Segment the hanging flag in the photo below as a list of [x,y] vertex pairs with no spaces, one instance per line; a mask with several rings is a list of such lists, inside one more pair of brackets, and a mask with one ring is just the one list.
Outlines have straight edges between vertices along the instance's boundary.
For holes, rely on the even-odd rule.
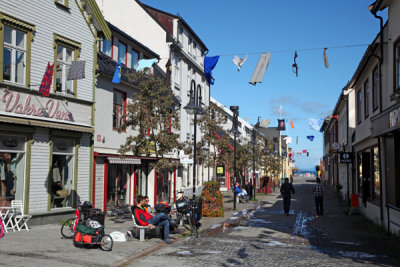
[[292,119],[290,119],[291,128],[294,129],[294,125]]
[[286,142],[286,144],[291,144],[292,142],[292,137],[285,137],[284,139]]
[[338,119],[338,115],[333,115],[332,114],[331,119],[336,119],[337,120]]
[[311,141],[313,141],[314,137],[315,136],[309,135],[311,136],[307,136],[307,140],[308,139]]
[[212,76],[212,71],[215,67],[219,59],[219,56],[216,56],[212,57],[205,57],[204,62],[204,70],[206,78],[206,79],[208,82],[208,83],[213,85],[214,83],[214,79]]
[[303,153],[301,152],[296,152],[296,154],[301,155]]
[[298,76],[298,66],[296,62],[296,58],[298,57],[297,52],[298,51],[295,51],[294,58],[294,63],[292,65],[292,70],[296,75],[297,78]]
[[134,67],[135,70],[138,71],[145,68],[152,68],[152,66],[159,60],[155,58],[152,59],[143,59],[139,60],[137,64]]
[[326,53],[327,48],[324,48],[323,53],[323,59],[325,68],[329,68],[329,64],[328,59]]
[[118,62],[117,62],[115,71],[112,82],[115,83],[120,83],[122,74],[122,65],[119,59]]
[[296,146],[298,143],[298,136],[296,136]]
[[302,150],[303,153],[307,153],[307,150]]
[[309,152],[307,152],[307,158],[309,156]]
[[257,84],[255,83],[261,83],[263,79],[265,72],[269,64],[271,56],[271,53],[265,54],[266,53],[262,53],[259,59],[255,69],[253,73],[249,82],[250,84],[255,85]]
[[320,131],[322,125],[324,120],[323,118],[319,119],[315,118],[309,118],[309,127],[313,130]]
[[239,72],[242,66],[246,60],[248,55],[247,55],[243,58],[241,58],[236,55],[235,55],[233,60],[232,61],[238,68],[238,70]]
[[47,96],[49,95],[52,82],[54,68],[54,64],[52,65],[48,62],[41,84],[39,88],[39,93],[43,96]]
[[278,119],[278,125],[277,130],[281,131],[285,131],[285,120],[283,119]]
[[76,80],[85,78],[85,61],[72,61],[69,70],[67,80]]

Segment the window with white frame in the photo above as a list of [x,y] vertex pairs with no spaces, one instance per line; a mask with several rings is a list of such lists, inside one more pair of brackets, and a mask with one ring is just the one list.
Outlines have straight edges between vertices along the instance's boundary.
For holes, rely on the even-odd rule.
[[360,89],[357,94],[357,122],[360,123],[361,123],[362,118],[361,118],[362,102],[362,93]]
[[188,52],[191,56],[193,52],[192,49],[193,49],[192,44],[193,43],[192,38],[189,37],[188,40]]
[[104,38],[103,43],[102,50],[103,54],[108,55],[106,56],[112,57],[112,41],[110,40],[108,40]]
[[127,104],[126,99],[127,95],[126,92],[121,91],[114,89],[113,100],[113,129],[117,129],[119,128],[123,125],[125,118],[124,118],[126,114],[126,106]]
[[67,78],[71,64],[74,58],[74,53],[75,53],[74,49],[64,46],[60,44],[57,44],[57,49],[56,51],[57,55],[56,60],[57,58],[56,67],[56,91],[59,92],[71,94],[74,94],[74,84],[72,80],[67,80]]
[[26,76],[26,46],[26,33],[22,31],[7,25],[4,25],[4,36],[3,40],[4,44],[3,53],[3,80],[8,81],[14,83],[24,84]]
[[189,65],[187,71],[187,94],[189,95],[190,90],[191,86],[192,76],[192,69]]
[[175,61],[174,72],[174,81],[177,86],[180,87],[181,81],[181,73],[180,64],[180,60],[176,59]]
[[193,55],[196,59],[197,53],[197,46],[195,42],[193,42]]
[[136,64],[138,64],[139,59],[139,55],[137,51],[133,50],[131,50],[131,68],[134,68]]
[[118,61],[119,59],[121,63],[125,65],[127,64],[127,58],[126,54],[127,52],[127,48],[125,44],[121,42],[119,42],[118,45]]
[[183,44],[183,29],[179,27],[178,32],[178,42],[182,44]]

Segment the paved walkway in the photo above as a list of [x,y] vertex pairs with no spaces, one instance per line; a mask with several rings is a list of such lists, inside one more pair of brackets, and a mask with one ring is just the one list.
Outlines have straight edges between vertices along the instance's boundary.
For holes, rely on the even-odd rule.
[[[258,202],[238,203],[237,208],[238,212],[232,210],[231,192],[224,195],[226,212],[224,218],[203,218],[200,239],[177,234],[172,245],[166,245],[157,238],[150,239],[143,242],[133,239],[123,243],[114,243],[113,252],[105,252],[97,248],[75,248],[70,240],[61,239],[60,225],[51,225],[33,226],[30,231],[10,233],[0,240],[0,265],[11,266],[127,266],[185,266],[266,266],[312,265],[323,264],[329,266],[343,265],[347,266],[370,265],[400,266],[398,249],[400,245],[399,240],[387,238],[386,233],[360,215],[356,216],[346,215],[336,198],[334,190],[329,189],[325,202],[325,217],[315,218],[313,197],[310,192],[311,184],[306,182],[305,177],[295,180],[296,194],[292,197],[291,216],[283,216],[282,199],[277,191],[269,195],[257,194]],[[132,224],[130,217],[106,219],[106,232],[119,231],[130,228]]]

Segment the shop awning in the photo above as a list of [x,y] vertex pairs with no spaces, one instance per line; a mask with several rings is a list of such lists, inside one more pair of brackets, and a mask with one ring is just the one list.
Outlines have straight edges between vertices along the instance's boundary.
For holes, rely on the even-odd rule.
[[116,157],[107,157],[107,161],[108,160],[110,164],[136,164],[140,165],[141,163],[141,159],[135,158],[124,158],[124,159]]

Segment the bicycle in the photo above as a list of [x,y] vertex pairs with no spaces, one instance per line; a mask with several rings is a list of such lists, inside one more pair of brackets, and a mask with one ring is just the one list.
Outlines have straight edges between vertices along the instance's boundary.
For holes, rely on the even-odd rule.
[[88,209],[92,208],[92,204],[89,202],[85,201],[83,204],[79,203],[78,204],[75,212],[75,216],[72,218],[66,220],[62,225],[61,230],[61,234],[63,238],[68,239],[72,239],[75,235],[76,231],[76,227],[81,220],[81,213],[82,209]]
[[198,213],[199,203],[196,202],[196,200],[190,200],[189,202],[185,202],[185,201],[176,203],[177,212],[176,216],[177,225],[182,220],[184,216],[189,223],[189,227],[188,227],[184,224],[183,226],[188,230],[190,230],[191,234],[192,235],[193,235],[197,238],[199,237],[198,228],[200,227],[200,223],[198,222],[200,218],[196,218],[196,216],[199,217]]

